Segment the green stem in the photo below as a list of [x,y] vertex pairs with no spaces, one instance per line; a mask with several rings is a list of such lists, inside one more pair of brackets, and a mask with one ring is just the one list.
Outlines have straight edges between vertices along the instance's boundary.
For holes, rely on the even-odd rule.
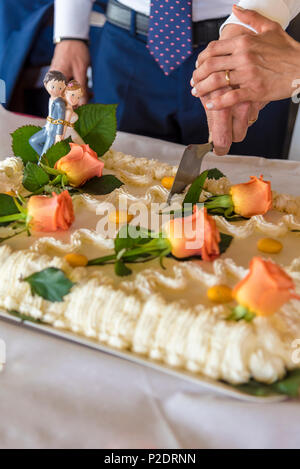
[[53,181],[52,180],[50,184],[54,186],[59,185],[62,181],[62,175],[59,175],[57,176],[56,177]]
[[19,200],[21,204],[25,205],[26,203],[26,201],[24,197],[19,194],[17,197],[18,201]]
[[58,170],[55,170],[55,169],[48,166],[42,163],[40,165],[48,174],[56,176],[63,175],[64,175],[64,173]]
[[49,162],[46,156],[46,154],[45,154],[40,158],[39,165],[40,167],[43,163],[45,166],[49,166]]
[[62,178],[62,185],[64,189],[69,183],[69,181],[67,175],[63,175]]
[[[150,241],[150,242],[140,247],[135,248],[128,250],[124,250],[124,254],[122,254],[119,259],[117,254],[115,254],[95,259],[89,261],[87,266],[99,265],[103,265],[111,262],[112,261],[122,260],[124,262],[133,263],[132,259],[139,255],[144,256],[150,255],[149,260],[152,260],[156,257],[160,257],[161,254],[166,255],[171,252],[171,245],[169,240],[161,238],[157,238]],[[134,259],[134,263],[138,263],[138,259]]]
[[26,214],[26,210],[19,202],[16,197],[13,197],[14,202],[20,213],[25,215]]
[[36,195],[40,195],[44,193],[44,185],[43,187],[36,191],[32,193],[25,197],[26,199],[31,198],[31,197]]
[[129,264],[141,264],[149,262],[158,258],[158,256],[157,255],[153,255],[143,259],[140,258],[136,260],[127,260],[126,263]]
[[226,209],[230,209],[234,210],[234,207],[231,195],[222,195],[218,196],[214,196],[204,202],[204,206],[208,209],[216,209],[221,208]]
[[146,255],[154,253],[154,252],[157,253],[157,257],[164,251],[166,250],[166,246],[164,249],[158,249],[158,248],[154,246],[152,247],[148,247],[148,249],[141,248],[137,248],[125,253],[122,257],[122,260],[125,262],[133,257],[135,257],[139,255],[143,255],[146,256]]
[[109,262],[111,261],[115,261],[117,256],[115,255],[117,254],[112,254],[114,255],[106,256],[94,259],[89,261],[87,265],[89,266],[100,265],[104,265]]
[[19,220],[24,220],[26,219],[26,215],[22,213],[17,213],[19,214],[16,214],[0,217],[0,223],[7,223]]

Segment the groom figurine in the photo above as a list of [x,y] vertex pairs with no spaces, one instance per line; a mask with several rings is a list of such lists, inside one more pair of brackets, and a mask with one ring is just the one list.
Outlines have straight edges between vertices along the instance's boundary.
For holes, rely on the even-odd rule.
[[64,129],[66,110],[66,104],[62,97],[66,87],[67,81],[65,77],[61,72],[55,71],[49,71],[44,78],[44,85],[50,96],[49,105],[49,111],[47,119],[47,123],[44,128],[32,136],[29,141],[30,145],[38,154],[40,156],[39,161],[40,162],[42,157],[52,145],[62,140]]

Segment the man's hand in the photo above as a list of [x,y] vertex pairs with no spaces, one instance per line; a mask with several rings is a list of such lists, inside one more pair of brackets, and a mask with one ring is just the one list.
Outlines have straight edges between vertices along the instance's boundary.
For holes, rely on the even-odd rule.
[[82,41],[70,40],[71,41],[66,40],[56,45],[54,56],[50,68],[52,70],[57,70],[61,72],[66,76],[67,80],[74,79],[78,81],[83,87],[85,91],[85,97],[82,101],[87,102],[87,70],[90,64],[90,57],[89,50],[86,44]]
[[256,29],[259,34],[252,36],[243,36],[227,39],[223,41],[213,43],[198,57],[198,68],[193,77],[197,91],[196,96],[205,96],[213,91],[223,87],[225,82],[224,68],[231,70],[230,75],[233,90],[228,90],[225,94],[214,97],[207,103],[211,109],[218,110],[228,108],[245,101],[274,101],[292,96],[295,91],[296,80],[300,78],[300,44],[291,38],[281,27],[278,23],[272,21],[253,11],[233,8],[240,20]]
[[[199,68],[194,73],[192,83],[193,89],[192,94],[200,98],[206,110],[210,134],[210,138],[214,143],[214,150],[217,155],[224,155],[228,153],[233,142],[238,142],[243,141],[246,136],[250,123],[254,121],[258,118],[259,109],[263,107],[258,104],[251,104],[247,101],[222,111],[210,110],[207,108],[207,104],[221,97],[233,88],[226,86],[225,71],[223,71],[223,86],[220,86],[218,89],[214,88],[211,93],[199,93],[198,88],[201,84],[199,77]],[[219,41],[208,46],[207,50],[200,54],[198,61],[202,56],[216,44],[223,41],[239,36],[253,35],[254,33],[242,26],[229,24],[223,30]]]

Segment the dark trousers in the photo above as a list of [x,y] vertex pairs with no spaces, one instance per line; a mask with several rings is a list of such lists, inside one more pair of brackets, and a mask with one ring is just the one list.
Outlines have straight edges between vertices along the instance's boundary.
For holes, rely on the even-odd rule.
[[[136,35],[106,22],[101,37],[93,27],[92,36],[92,60],[94,84],[94,101],[104,103],[119,103],[117,114],[119,130],[139,134],[183,144],[198,143],[204,143],[208,141],[208,129],[205,111],[199,100],[191,95],[190,82],[198,55],[204,47],[196,49],[191,57],[177,70],[167,77],[163,73],[147,50],[145,37]],[[289,99],[269,104],[261,113],[258,122],[251,127],[244,142],[232,145],[231,154],[237,154],[262,156],[272,158],[282,158],[283,147],[286,133],[289,107]]]

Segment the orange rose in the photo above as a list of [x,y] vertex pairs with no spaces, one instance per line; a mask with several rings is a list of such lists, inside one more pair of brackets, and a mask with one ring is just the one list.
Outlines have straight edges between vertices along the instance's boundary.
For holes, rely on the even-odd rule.
[[234,206],[234,211],[238,214],[244,217],[249,218],[256,215],[263,215],[269,211],[272,207],[272,201],[271,182],[263,180],[262,174],[259,178],[252,176],[249,182],[232,186],[230,193],[231,194]]
[[176,218],[170,221],[165,225],[164,230],[172,246],[172,254],[177,258],[186,258],[196,256],[201,256],[204,261],[211,261],[217,258],[220,254],[220,250],[219,246],[220,240],[220,235],[213,218],[207,214],[206,208],[199,208],[195,205],[193,215],[182,218]]
[[85,182],[94,177],[101,177],[104,167],[104,163],[99,160],[96,152],[95,152],[87,145],[82,145],[71,143],[71,151],[67,155],[62,158],[55,164],[55,168],[65,173],[69,180],[71,186],[78,187],[84,184]]
[[259,316],[268,316],[273,314],[279,310],[282,306],[293,298],[300,299],[300,296],[295,294],[295,286],[293,280],[277,265],[271,261],[266,261],[259,257],[254,257],[250,264],[250,273],[233,289],[233,296],[237,302]]
[[68,230],[74,221],[75,219],[72,199],[67,190],[58,195],[54,193],[52,197],[44,196],[32,196],[29,201],[27,208],[28,216],[30,219],[30,225],[33,230],[40,232],[54,232],[60,230]]

